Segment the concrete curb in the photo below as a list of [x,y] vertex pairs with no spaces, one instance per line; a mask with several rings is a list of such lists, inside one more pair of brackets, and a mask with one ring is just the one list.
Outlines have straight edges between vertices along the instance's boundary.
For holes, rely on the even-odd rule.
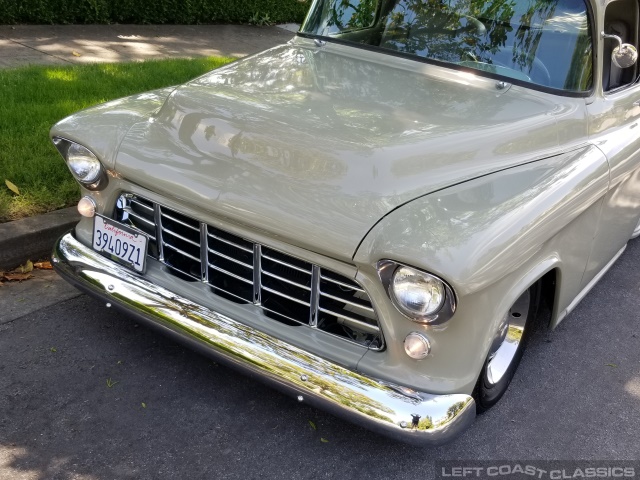
[[9,269],[18,266],[29,259],[34,260],[48,256],[51,252],[55,241],[64,233],[74,227],[80,218],[75,206],[45,214],[5,223],[0,225],[0,269]]

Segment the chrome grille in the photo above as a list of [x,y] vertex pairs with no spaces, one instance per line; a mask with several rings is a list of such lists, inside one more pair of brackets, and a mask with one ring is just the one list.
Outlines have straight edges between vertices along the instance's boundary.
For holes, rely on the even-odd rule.
[[261,307],[266,315],[290,325],[304,325],[343,338],[373,350],[381,350],[384,345],[376,315],[368,295],[360,285],[347,277],[266,246],[248,240],[194,219],[172,209],[131,194],[125,194],[118,199],[114,218],[149,235],[149,255],[161,261],[175,275],[185,281],[208,283],[214,293],[236,302],[251,303]]

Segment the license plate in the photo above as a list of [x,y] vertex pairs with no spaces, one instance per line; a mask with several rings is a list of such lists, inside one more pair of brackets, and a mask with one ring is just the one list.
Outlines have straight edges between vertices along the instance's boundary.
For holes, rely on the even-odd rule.
[[96,251],[108,254],[112,259],[132,268],[139,272],[144,272],[147,249],[148,237],[144,234],[118,222],[96,215],[94,218],[93,247]]

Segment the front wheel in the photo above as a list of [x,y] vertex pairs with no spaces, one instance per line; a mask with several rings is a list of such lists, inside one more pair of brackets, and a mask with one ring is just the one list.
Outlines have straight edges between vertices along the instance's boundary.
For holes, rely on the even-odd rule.
[[504,317],[499,327],[477,382],[474,392],[478,413],[483,412],[494,406],[506,391],[522,358],[534,319],[537,313],[540,296],[539,284],[535,284],[519,297]]

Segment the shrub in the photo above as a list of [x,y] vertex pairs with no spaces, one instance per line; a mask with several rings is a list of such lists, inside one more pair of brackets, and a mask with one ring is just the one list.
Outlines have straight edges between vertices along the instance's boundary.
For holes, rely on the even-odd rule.
[[71,0],[0,0],[0,24],[26,23],[31,24],[95,24],[118,23],[157,24],[200,24],[223,23],[247,23],[253,18],[268,18],[270,22],[301,22],[309,6],[309,0]]

